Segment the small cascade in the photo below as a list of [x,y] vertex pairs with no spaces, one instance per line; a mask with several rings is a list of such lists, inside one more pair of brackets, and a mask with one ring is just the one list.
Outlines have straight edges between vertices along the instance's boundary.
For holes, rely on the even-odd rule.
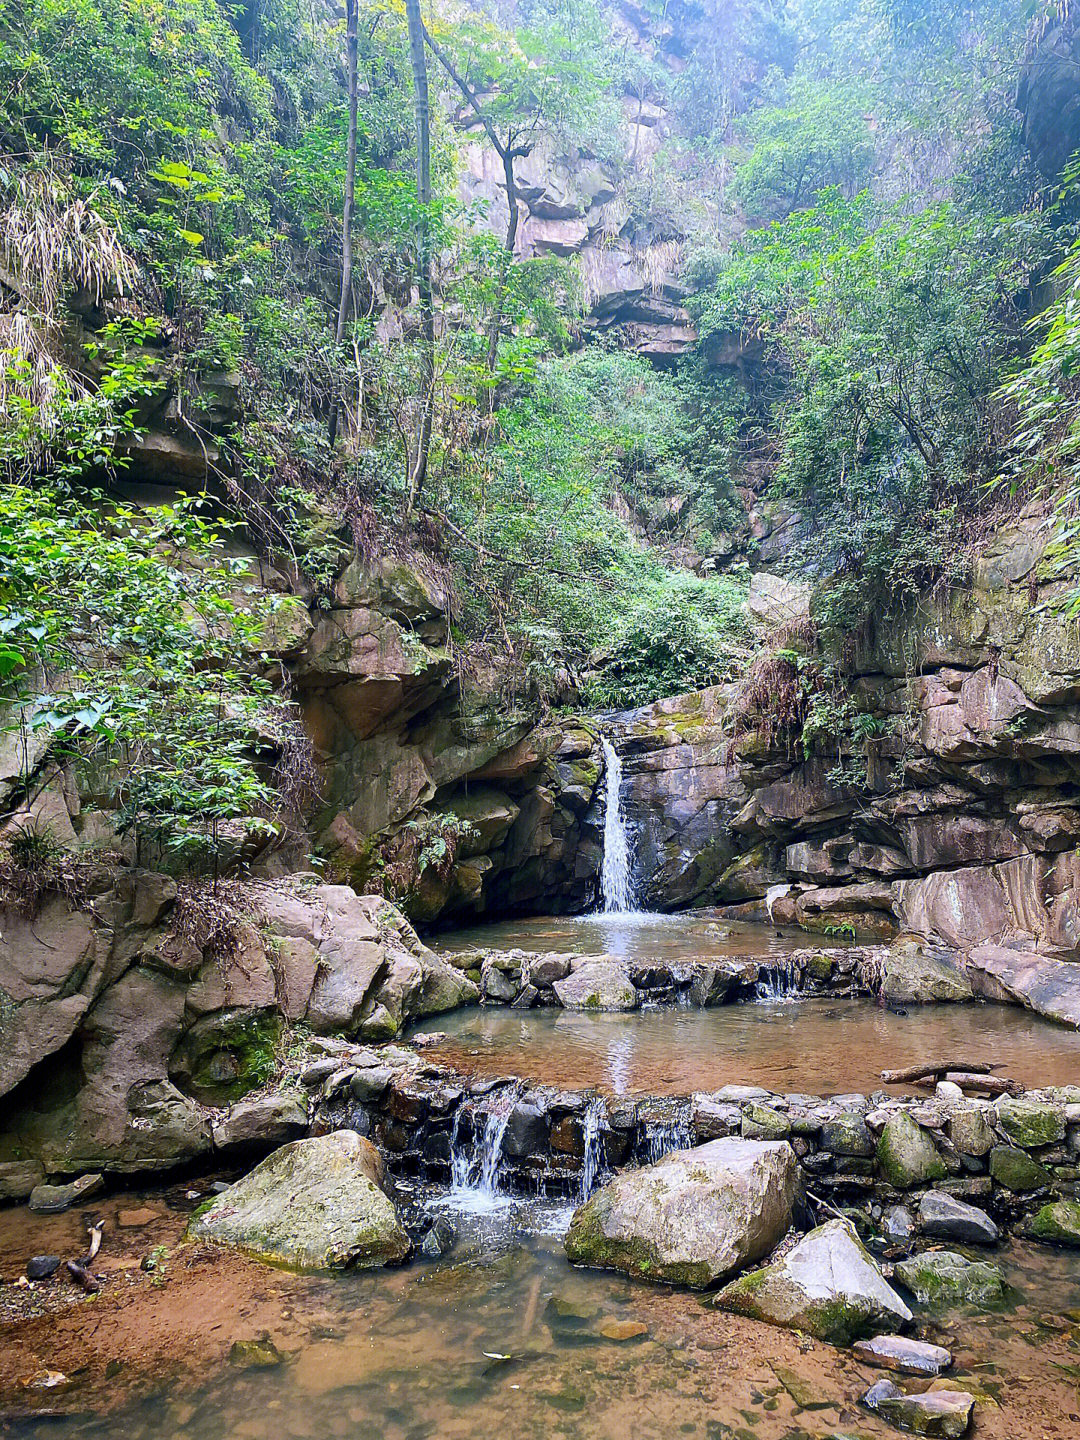
[[467,1145],[461,1144],[460,1133],[461,1116],[466,1107],[460,1107],[454,1119],[450,1141],[452,1182],[454,1190],[471,1193],[488,1200],[498,1195],[500,1170],[502,1165],[502,1144],[517,1096],[516,1088],[504,1091],[493,1107],[476,1115],[474,1120],[472,1143]]
[[674,1107],[642,1118],[642,1137],[639,1143],[639,1153],[644,1164],[654,1164],[672,1151],[689,1148],[693,1145],[689,1108],[678,1108]]
[[601,1135],[601,1124],[605,1114],[604,1104],[598,1097],[589,1102],[582,1119],[583,1145],[583,1158],[581,1182],[581,1201],[586,1201],[590,1196],[601,1170],[603,1159],[603,1149]]
[[635,908],[631,871],[630,847],[621,798],[622,776],[622,763],[612,743],[605,737],[601,737],[601,745],[604,759],[606,804],[601,879],[602,912],[606,914],[631,914]]
[[804,971],[789,958],[783,958],[760,965],[756,989],[756,998],[765,1001],[772,1001],[794,997],[803,994]]

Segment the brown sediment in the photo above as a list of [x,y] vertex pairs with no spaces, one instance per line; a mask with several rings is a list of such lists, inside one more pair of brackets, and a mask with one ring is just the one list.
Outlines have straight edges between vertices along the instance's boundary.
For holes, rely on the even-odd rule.
[[[704,1309],[693,1295],[594,1272],[572,1271],[556,1259],[557,1241],[544,1254],[514,1250],[493,1268],[480,1264],[404,1269],[360,1277],[303,1277],[280,1272],[230,1254],[181,1244],[183,1230],[194,1201],[146,1195],[138,1203],[158,1213],[138,1228],[112,1224],[131,1198],[111,1197],[95,1209],[106,1218],[105,1242],[93,1268],[105,1279],[101,1294],[90,1299],[62,1280],[26,1290],[11,1287],[28,1253],[72,1251],[85,1242],[86,1215],[34,1217],[23,1211],[0,1212],[0,1412],[108,1414],[151,1392],[168,1407],[124,1424],[125,1435],[210,1435],[181,1419],[200,1403],[220,1407],[217,1434],[288,1439],[341,1434],[358,1417],[392,1440],[422,1431],[452,1440],[491,1434],[517,1440],[549,1430],[586,1440],[736,1433],[751,1423],[756,1440],[777,1440],[801,1428],[820,1436],[841,1428],[881,1439],[896,1433],[859,1409],[859,1398],[879,1375],[848,1352],[770,1326]],[[1024,1311],[962,1321],[928,1335],[953,1349],[957,1363],[950,1380],[979,1392],[975,1430],[981,1440],[1072,1440],[1079,1424],[1075,1374],[1080,1328],[1068,1319]],[[545,1317],[552,1292],[588,1302],[598,1334],[588,1345],[559,1345]],[[265,1338],[284,1356],[281,1368],[240,1373],[228,1358],[234,1341]],[[48,1371],[63,1372],[70,1384],[36,1391],[24,1382]],[[147,1273],[140,1262],[161,1245],[163,1269]]]

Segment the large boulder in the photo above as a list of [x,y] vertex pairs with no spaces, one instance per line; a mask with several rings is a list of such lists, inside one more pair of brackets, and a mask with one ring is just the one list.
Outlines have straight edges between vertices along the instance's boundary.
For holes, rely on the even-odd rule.
[[393,1203],[382,1187],[384,1175],[381,1159],[370,1142],[351,1131],[339,1131],[285,1145],[195,1215],[188,1229],[188,1238],[230,1246],[257,1259],[301,1270],[318,1270],[380,1266],[405,1259],[412,1245],[398,1218]]
[[561,1005],[567,1010],[604,1011],[624,1011],[636,1009],[640,1002],[640,995],[631,980],[626,966],[611,956],[583,957],[567,978],[554,982],[553,989]]
[[572,1263],[619,1270],[638,1277],[703,1287],[723,1278],[768,1253],[789,1228],[797,1186],[797,1168],[794,1152],[786,1142],[755,1142],[726,1137],[689,1150],[671,1152],[655,1165],[619,1174],[575,1213],[564,1244]]
[[810,1232],[784,1258],[734,1281],[721,1290],[715,1302],[719,1308],[777,1325],[800,1330],[833,1344],[845,1344],[909,1322],[913,1314],[889,1284],[846,1220],[834,1220]]

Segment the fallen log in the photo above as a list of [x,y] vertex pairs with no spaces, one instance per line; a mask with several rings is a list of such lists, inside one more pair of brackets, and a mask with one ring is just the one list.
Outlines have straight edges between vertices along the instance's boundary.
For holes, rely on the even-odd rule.
[[971,1074],[985,1074],[999,1067],[996,1063],[989,1063],[954,1060],[949,1061],[935,1062],[924,1062],[901,1069],[881,1071],[881,1078],[884,1083],[891,1084],[920,1080],[930,1077],[943,1075],[947,1071],[961,1071]]
[[1007,1077],[1001,1077],[967,1071],[950,1071],[945,1074],[944,1079],[963,1088],[976,1088],[981,1089],[992,1095],[1008,1094],[1014,1096],[1024,1094],[1025,1086],[1017,1081]]

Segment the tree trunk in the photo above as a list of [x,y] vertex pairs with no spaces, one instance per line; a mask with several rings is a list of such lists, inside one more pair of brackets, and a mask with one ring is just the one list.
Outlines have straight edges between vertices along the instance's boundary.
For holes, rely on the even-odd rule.
[[506,290],[509,271],[513,261],[520,214],[514,175],[514,151],[508,147],[499,152],[502,158],[509,211],[508,225],[504,243],[504,258],[501,265],[497,293],[496,307],[490,325],[488,350],[486,359],[489,372],[494,370],[505,309]]
[[425,49],[425,32],[420,10],[420,0],[406,0],[410,55],[414,85],[414,98],[417,138],[417,189],[420,211],[418,226],[418,287],[421,321],[421,394],[414,452],[409,465],[406,519],[410,519],[426,478],[432,422],[435,340],[429,207],[431,203],[430,110]]
[[[345,190],[342,217],[342,269],[340,297],[335,336],[336,347],[339,352],[343,343],[351,296],[352,256],[352,215],[355,191],[356,149],[358,93],[358,0],[346,0],[348,91],[349,112]],[[338,426],[339,400],[335,392],[329,415],[329,443],[334,446]]]

